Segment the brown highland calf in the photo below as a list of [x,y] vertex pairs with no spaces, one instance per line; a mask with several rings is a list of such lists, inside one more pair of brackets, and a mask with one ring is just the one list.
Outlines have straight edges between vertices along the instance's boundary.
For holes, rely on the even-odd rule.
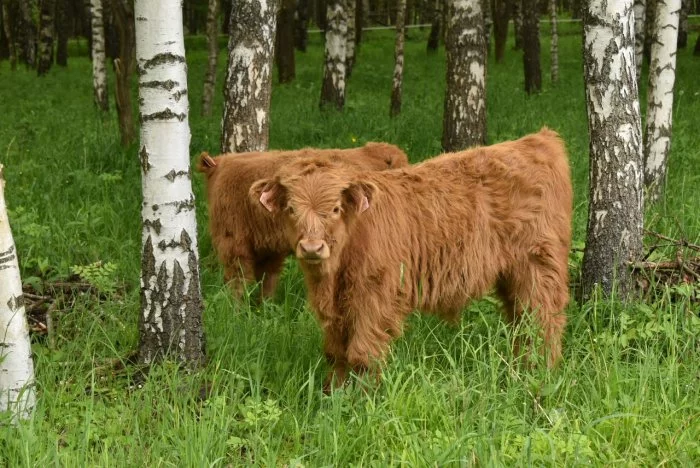
[[571,238],[572,192],[566,149],[556,133],[546,128],[522,139],[440,156],[408,168],[379,172],[354,171],[314,157],[285,166],[272,179],[257,181],[251,188],[251,196],[276,216],[284,215],[288,241],[295,249],[307,283],[311,302],[324,333],[324,351],[333,368],[326,382],[327,391],[335,376],[337,385],[345,380],[349,368],[360,372],[385,355],[391,339],[400,334],[405,317],[415,308],[455,320],[470,300],[482,296],[494,286],[505,306],[505,317],[516,324],[526,308],[532,312],[544,341],[548,366],[554,365],[561,355],[561,340],[566,321],[565,308],[569,300],[567,261]]
[[213,245],[225,270],[225,277],[236,297],[240,297],[246,284],[262,281],[264,297],[270,297],[274,292],[285,257],[294,251],[289,246],[280,217],[272,217],[251,205],[248,193],[251,186],[256,180],[271,176],[282,166],[300,158],[311,157],[316,159],[368,170],[380,170],[408,166],[406,154],[396,146],[384,143],[368,143],[363,147],[348,149],[304,149],[292,151],[275,151],[226,154],[213,158],[206,153],[201,154],[197,169],[206,175],[210,230]]

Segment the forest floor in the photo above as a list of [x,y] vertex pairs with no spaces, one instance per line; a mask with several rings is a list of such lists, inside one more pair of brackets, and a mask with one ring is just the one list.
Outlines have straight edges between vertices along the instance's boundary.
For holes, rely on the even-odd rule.
[[[138,343],[141,189],[137,147],[120,148],[114,101],[104,119],[93,106],[91,70],[83,42],[73,45],[68,68],[56,67],[42,80],[23,68],[11,73],[6,62],[0,64],[0,159],[6,166],[8,206],[25,282],[36,297],[30,307],[44,310],[32,324],[39,401],[33,418],[15,428],[0,428],[0,466],[207,466],[250,463],[268,466],[426,465],[700,465],[700,319],[696,284],[674,284],[654,289],[653,297],[627,304],[600,297],[584,303],[571,302],[562,365],[550,372],[518,366],[509,351],[514,336],[498,315],[498,301],[488,297],[469,306],[455,327],[428,316],[412,315],[385,366],[383,384],[366,392],[351,388],[323,396],[320,387],[327,369],[322,357],[320,332],[306,304],[303,282],[294,262],[290,261],[276,299],[254,307],[254,300],[232,301],[208,237],[206,206],[201,175],[193,174],[197,198],[208,364],[201,372],[184,373],[171,364],[157,365],[143,383],[129,360]],[[311,34],[308,53],[297,53],[297,77],[292,84],[274,87],[271,114],[271,148],[350,147],[369,141],[387,141],[403,147],[415,162],[439,153],[445,81],[444,50],[426,55],[426,30],[410,30],[406,46],[403,110],[399,118],[388,118],[393,62],[393,34],[389,31],[366,33],[348,88],[344,113],[318,111],[323,56],[319,33]],[[488,70],[488,138],[491,143],[517,138],[546,125],[560,132],[569,147],[575,190],[574,248],[583,248],[587,211],[588,136],[582,71],[580,26],[568,25],[560,42],[560,83],[554,87],[549,80],[549,40],[542,31],[543,92],[530,98],[523,93],[522,54],[508,47],[504,63],[496,64],[491,55]],[[689,48],[679,51],[670,171],[665,201],[647,210],[646,228],[673,238],[700,244],[700,61]],[[204,150],[218,152],[223,95],[217,91],[213,117],[200,117],[202,85],[207,61],[203,37],[187,38],[192,158]],[[690,257],[698,254],[648,235],[649,262]],[[573,286],[580,269],[581,251],[570,255]],[[226,56],[222,48],[217,86],[220,90]],[[63,287],[73,277],[86,284]]]

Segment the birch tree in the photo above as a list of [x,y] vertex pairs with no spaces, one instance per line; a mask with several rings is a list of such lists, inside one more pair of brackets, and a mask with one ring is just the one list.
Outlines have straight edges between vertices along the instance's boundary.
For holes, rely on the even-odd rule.
[[664,184],[668,165],[668,157],[671,145],[673,96],[676,64],[677,40],[679,20],[680,0],[658,0],[656,5],[655,28],[654,39],[652,43],[651,60],[649,71],[649,84],[647,94],[646,126],[644,152],[644,162],[645,184],[648,190],[649,201],[655,201],[660,198]]
[[15,39],[12,33],[11,20],[7,1],[1,2],[2,11],[2,15],[3,21],[2,20],[3,29],[2,33],[4,34],[7,41],[8,47],[9,58],[11,70],[15,71],[17,62],[17,53],[16,48]]
[[275,51],[275,58],[277,66],[279,83],[288,83],[294,80],[295,76],[295,47],[294,42],[295,8],[296,10],[295,0],[281,0],[281,5],[277,17],[277,25]]
[[277,5],[276,0],[242,0],[233,2],[230,21],[230,33],[228,47],[228,61],[224,89],[224,111],[222,125],[222,152],[266,151],[269,143],[269,112],[271,92]]
[[483,33],[483,14],[481,8],[481,0],[451,0],[448,4],[450,15],[448,25],[446,45],[447,57],[447,84],[444,108],[442,144],[444,151],[455,151],[486,143],[486,110],[485,65],[486,54],[485,37]]
[[53,63],[54,22],[55,10],[55,0],[41,0],[40,7],[40,24],[38,50],[37,73],[40,76],[45,75],[50,69]]
[[356,13],[356,0],[345,0],[347,7],[347,27],[346,58],[346,78],[350,78],[356,59],[356,23],[355,19]]
[[687,47],[688,35],[688,13],[690,5],[690,0],[682,0],[681,2],[677,40],[677,48],[679,49]]
[[24,0],[19,2],[21,22],[21,27],[20,27],[22,38],[21,42],[22,46],[22,56],[25,63],[30,67],[34,67],[36,64],[36,55],[37,35],[36,26],[33,17],[33,11],[36,4],[36,0]]
[[201,112],[203,116],[210,116],[212,112],[212,102],[216,79],[216,74],[218,58],[218,23],[217,19],[219,7],[219,0],[209,0],[208,4],[207,23],[206,28],[208,52],[208,63],[204,81],[204,85],[202,101],[202,110]]
[[511,3],[511,9],[513,18],[514,32],[514,49],[518,50],[522,49],[523,35],[523,25],[524,19],[523,2],[527,0],[509,0]]
[[637,80],[640,80],[644,56],[645,38],[645,33],[646,27],[645,23],[646,11],[646,0],[634,0],[633,11],[634,9],[635,31],[635,54],[636,72]]
[[397,0],[397,7],[396,28],[395,51],[395,66],[393,76],[390,110],[390,114],[392,117],[397,115],[401,112],[402,96],[402,86],[403,76],[404,54],[405,22],[406,0]]
[[142,172],[142,244],[140,347],[139,360],[148,365],[167,355],[191,366],[203,364],[205,356],[194,196],[192,191],[189,158],[190,135],[188,117],[187,82],[181,0],[136,0],[134,13],[136,18],[136,54],[139,72],[139,93],[141,129],[139,154]]
[[597,284],[608,294],[613,290],[614,279],[618,280],[618,291],[624,295],[631,290],[631,279],[627,263],[638,259],[642,251],[643,213],[643,182],[641,124],[635,68],[634,31],[634,19],[631,0],[608,1],[604,0],[591,0],[584,10],[584,70],[590,139],[589,174],[590,188],[586,245],[584,254],[582,272],[583,292],[587,296]]
[[27,326],[22,287],[16,250],[9,223],[4,195],[5,182],[2,165],[0,163],[0,412],[10,412],[14,421],[27,418],[32,414],[35,404],[34,373],[29,335]]
[[431,28],[427,44],[427,51],[429,52],[436,51],[439,46],[440,39],[442,32],[442,17],[443,19],[442,11],[445,7],[444,2],[446,0],[434,0],[434,7],[432,17]]
[[321,108],[331,105],[340,110],[344,109],[345,96],[346,70],[347,16],[345,0],[327,0],[327,22],[325,48],[325,61],[320,102]]
[[68,41],[70,33],[72,19],[69,12],[70,7],[69,0],[55,0],[55,16],[56,48],[56,64],[60,66],[67,66],[68,58]]
[[103,111],[108,111],[107,77],[105,67],[105,43],[102,0],[90,0],[91,10],[92,50],[92,60],[93,80],[94,100],[96,105]]
[[507,39],[508,27],[510,16],[510,12],[511,0],[492,0],[492,8],[494,20],[493,24],[494,28],[495,56],[496,62],[500,63],[503,61]]
[[557,0],[550,0],[550,14],[551,36],[550,52],[551,60],[550,68],[551,76],[551,80],[553,84],[557,84],[559,77],[558,46],[557,16]]
[[311,0],[298,0],[297,5],[295,19],[294,35],[295,47],[302,52],[306,52],[308,41],[308,39],[309,4]]
[[525,91],[529,94],[541,92],[542,84],[540,57],[540,36],[537,0],[522,0],[521,4],[522,18],[522,35],[524,72],[525,82]]

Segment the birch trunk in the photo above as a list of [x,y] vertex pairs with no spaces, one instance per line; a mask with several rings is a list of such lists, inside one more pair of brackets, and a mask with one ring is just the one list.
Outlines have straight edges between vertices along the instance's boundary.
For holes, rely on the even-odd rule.
[[679,24],[677,42],[677,48],[683,48],[687,47],[688,37],[688,11],[690,7],[690,0],[682,0],[681,4],[679,20]]
[[597,284],[606,293],[612,293],[615,279],[619,291],[624,296],[633,288],[627,262],[637,260],[642,252],[643,210],[643,182],[641,124],[635,66],[634,33],[634,19],[631,0],[611,2],[604,0],[591,0],[584,11],[584,70],[590,139],[590,164],[589,169],[590,189],[586,249],[584,253],[582,277],[584,296],[588,296]]
[[523,40],[522,36],[523,32],[523,0],[508,0],[512,2],[511,12],[512,10],[514,29],[514,49],[518,50],[522,49],[523,44]]
[[9,223],[4,195],[5,182],[2,165],[0,163],[0,412],[9,411],[12,415],[12,420],[25,419],[32,415],[35,404],[34,374],[29,334],[26,319],[22,287],[15,246]]
[[6,38],[8,46],[9,58],[11,70],[16,70],[17,58],[17,53],[16,49],[15,38],[13,37],[10,16],[7,1],[2,2],[3,32]]
[[136,54],[139,72],[139,93],[141,129],[141,147],[139,152],[142,171],[143,202],[142,207],[142,264],[141,287],[140,362],[149,364],[166,356],[195,367],[204,363],[204,341],[194,196],[192,190],[189,152],[190,134],[188,118],[187,82],[181,0],[135,0],[136,32]]
[[275,51],[275,57],[277,66],[279,83],[288,83],[294,80],[295,76],[295,46],[294,46],[295,0],[281,0],[281,5],[277,17],[277,25]]
[[393,81],[391,97],[390,116],[394,117],[400,113],[402,101],[402,86],[403,76],[404,54],[405,22],[406,0],[398,0],[397,5],[396,33],[395,46],[395,66],[393,76]]
[[105,44],[102,0],[91,0],[91,18],[92,40],[92,60],[93,78],[94,100],[96,105],[103,111],[108,111],[107,77],[105,67]]
[[430,52],[435,51],[438,49],[441,36],[442,26],[442,10],[444,7],[443,0],[435,0],[434,5],[431,28],[427,44],[427,51]]
[[312,0],[299,0],[297,4],[295,20],[294,36],[295,46],[300,52],[306,52],[308,41],[309,2]]
[[646,28],[645,24],[646,10],[646,0],[634,0],[634,4],[633,9],[634,9],[635,31],[635,54],[636,72],[637,80],[640,80],[644,56],[645,38],[645,32]]
[[493,22],[493,13],[491,9],[491,0],[482,0],[482,8],[484,19],[484,35],[485,39],[486,57],[490,52],[490,47],[491,29]]
[[233,3],[231,15],[228,62],[224,90],[224,111],[222,125],[222,152],[234,152],[267,151],[269,142],[269,112],[271,92],[277,5],[276,0],[242,0]]
[[655,11],[655,7],[657,0],[646,0],[645,8],[644,33],[644,41],[643,56],[647,63],[650,63],[651,47],[654,33]]
[[40,13],[40,25],[38,51],[37,74],[41,76],[45,75],[50,69],[53,63],[54,22],[55,12],[55,0],[41,0]]
[[22,46],[22,54],[24,62],[30,67],[34,67],[36,64],[36,57],[37,35],[36,27],[33,18],[33,11],[36,4],[36,0],[24,0],[19,2],[21,16]]
[[356,55],[356,34],[355,27],[356,5],[356,0],[345,0],[347,7],[347,31],[346,35],[347,39],[346,46],[346,79],[350,78],[355,63]]
[[344,109],[345,96],[346,70],[347,18],[345,6],[345,0],[327,0],[327,23],[325,49],[325,63],[320,102],[321,108],[331,105],[340,110]]
[[542,82],[540,58],[540,36],[537,0],[522,0],[521,7],[523,21],[521,29],[522,43],[524,52],[523,56],[525,85],[525,90],[528,94],[539,93],[542,87],[541,82]]
[[680,4],[680,0],[658,0],[656,5],[655,30],[651,53],[651,61],[649,69],[649,84],[647,94],[646,126],[644,152],[645,184],[648,190],[649,201],[656,201],[661,197],[664,187],[668,164],[668,157],[671,145],[672,126],[673,92],[675,78],[677,43]]
[[481,10],[481,0],[450,0],[448,6],[451,14],[448,24],[446,47],[447,55],[447,84],[444,108],[442,146],[445,152],[462,150],[469,147],[486,143],[486,111],[485,68],[486,50],[483,29],[483,14]]
[[550,0],[550,13],[551,35],[550,56],[551,54],[551,80],[553,84],[558,83],[559,77],[558,48],[557,14],[557,0]]
[[507,39],[508,29],[508,25],[510,17],[510,8],[511,0],[492,0],[492,7],[494,18],[495,59],[497,63],[501,63],[503,61]]
[[218,56],[218,23],[217,19],[219,7],[219,0],[209,0],[208,5],[207,23],[206,28],[208,51],[208,63],[207,70],[205,75],[202,102],[202,116],[210,116],[212,112],[212,100],[215,87]]
[[69,0],[56,0],[55,15],[55,26],[57,42],[56,51],[56,64],[60,66],[67,66],[68,58],[68,40],[70,32],[70,24],[72,20],[69,13]]

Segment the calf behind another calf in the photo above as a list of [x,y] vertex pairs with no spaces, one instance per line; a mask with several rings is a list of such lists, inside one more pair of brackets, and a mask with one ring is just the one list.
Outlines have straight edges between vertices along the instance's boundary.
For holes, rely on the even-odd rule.
[[319,158],[306,158],[284,167],[272,178],[254,183],[250,195],[285,226],[288,245],[294,249],[304,273],[311,302],[324,333],[325,355],[333,367],[326,384],[343,382],[350,368],[360,372],[385,355],[391,339],[400,334],[405,317],[416,308],[454,320],[470,300],[482,296],[494,286],[504,305],[506,320],[516,325],[526,309],[532,312],[545,343],[547,364],[551,366],[560,358],[562,334],[566,323],[565,308],[569,300],[567,263],[571,237],[572,191],[566,148],[556,133],[547,129],[515,141],[443,155],[408,168],[379,172],[356,171]]

